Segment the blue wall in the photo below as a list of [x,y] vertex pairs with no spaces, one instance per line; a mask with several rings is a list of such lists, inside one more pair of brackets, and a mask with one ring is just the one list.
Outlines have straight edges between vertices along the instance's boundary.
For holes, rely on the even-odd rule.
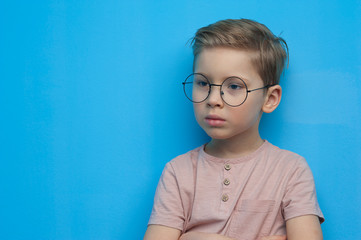
[[290,65],[282,82],[284,94],[280,107],[273,113],[264,117],[261,127],[262,136],[275,144],[305,156],[314,173],[319,201],[326,218],[323,228],[325,239],[334,240],[361,239],[360,229],[361,195],[360,183],[361,161],[361,97],[361,1],[356,1],[229,1],[127,1],[2,1],[0,6],[0,239],[142,239],[151,210],[155,188],[165,163],[175,156],[202,144],[208,139],[193,119],[192,106],[183,96],[181,82],[192,70],[192,53],[186,43],[198,28],[221,19],[242,17],[254,19],[266,24],[276,34],[282,33],[290,48]]

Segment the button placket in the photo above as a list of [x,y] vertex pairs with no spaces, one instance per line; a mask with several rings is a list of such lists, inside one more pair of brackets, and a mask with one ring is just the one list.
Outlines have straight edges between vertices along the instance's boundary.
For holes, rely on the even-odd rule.
[[231,175],[230,171],[232,167],[231,164],[227,163],[225,163],[224,166],[224,178],[223,183],[225,186],[229,186],[231,183]]
[[230,186],[231,182],[231,173],[230,175],[231,165],[229,163],[225,163],[223,167],[224,167],[224,175],[223,173],[224,178],[222,183],[223,185],[223,192],[221,198],[221,200],[225,203],[229,200],[230,196],[230,190],[231,190],[229,186]]

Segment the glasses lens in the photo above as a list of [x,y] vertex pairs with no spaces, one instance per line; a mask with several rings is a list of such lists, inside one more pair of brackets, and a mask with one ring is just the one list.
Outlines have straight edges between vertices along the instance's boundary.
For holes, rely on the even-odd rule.
[[209,91],[209,83],[208,81],[203,75],[199,74],[193,74],[189,76],[183,84],[185,94],[189,100],[190,99],[193,102],[198,103],[203,101],[208,97]]
[[233,106],[238,106],[242,104],[245,100],[247,95],[247,87],[245,83],[242,79],[236,77],[232,77],[225,80],[222,85],[222,97],[223,99],[228,105]]

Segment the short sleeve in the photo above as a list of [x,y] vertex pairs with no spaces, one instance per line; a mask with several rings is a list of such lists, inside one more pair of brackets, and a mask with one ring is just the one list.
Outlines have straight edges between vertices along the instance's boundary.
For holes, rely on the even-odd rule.
[[307,163],[304,158],[300,158],[293,169],[290,173],[290,175],[285,194],[282,201],[282,208],[284,216],[286,221],[292,218],[305,215],[314,215],[318,216],[321,223],[324,222],[324,217],[320,209],[317,199],[316,192],[313,175]]
[[152,211],[148,225],[153,224],[163,225],[168,227],[172,227],[180,230],[184,229],[183,228],[185,218],[178,184],[175,172],[170,163],[167,163],[164,169],[158,184],[154,199],[154,203]]

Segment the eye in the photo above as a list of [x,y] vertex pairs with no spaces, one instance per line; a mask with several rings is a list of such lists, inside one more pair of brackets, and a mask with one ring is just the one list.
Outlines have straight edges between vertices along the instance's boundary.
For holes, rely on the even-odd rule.
[[232,84],[228,87],[233,90],[238,90],[236,89],[242,88],[238,85],[236,84]]
[[204,80],[198,79],[195,80],[195,85],[199,87],[206,87],[208,84],[208,82]]
[[244,88],[244,85],[239,83],[230,83],[227,88],[230,90],[240,90]]

